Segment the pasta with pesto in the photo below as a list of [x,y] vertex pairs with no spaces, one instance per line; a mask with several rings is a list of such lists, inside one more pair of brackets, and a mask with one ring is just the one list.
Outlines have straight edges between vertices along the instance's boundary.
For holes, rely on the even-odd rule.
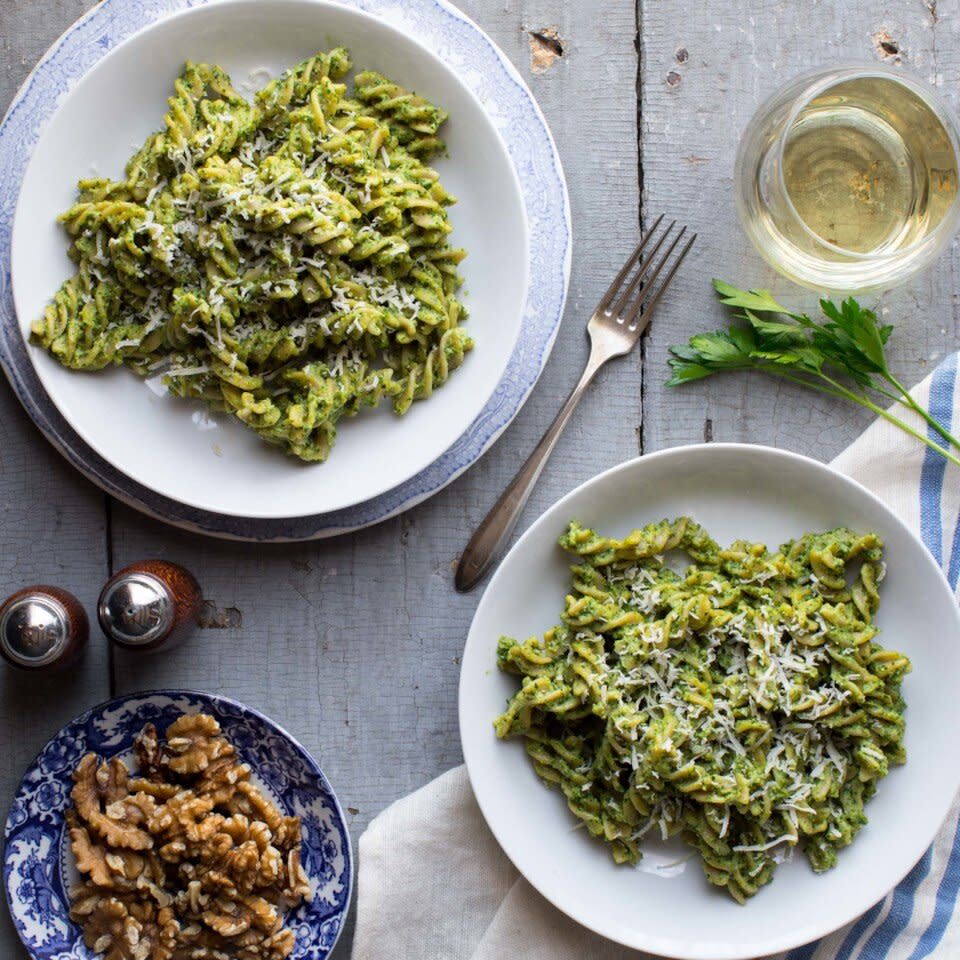
[[[738,541],[723,549],[689,517],[650,524],[617,541],[571,522],[559,543],[573,557],[572,584],[559,625],[522,643],[503,636],[498,647],[499,668],[520,677],[520,687],[494,725],[498,737],[522,737],[538,776],[561,791],[590,834],[608,843],[616,863],[637,863],[645,834],[679,835],[699,852],[707,879],[742,903],[773,878],[776,866],[799,845],[817,873],[832,867],[866,821],[865,806],[891,765],[905,762],[902,680],[911,667],[907,658],[877,643],[878,585],[884,574],[882,541],[874,534],[840,529],[805,535],[771,553],[761,544]],[[665,562],[668,551],[682,551],[691,564],[680,574]]]
[[442,385],[473,345],[464,330],[458,265],[466,253],[450,244],[447,208],[455,202],[427,162],[446,148],[439,134],[446,113],[373,71],[357,73],[350,96],[345,79],[352,66],[345,48],[312,56],[269,83],[248,103],[219,66],[188,62],[176,82],[163,125],[127,163],[123,180],[82,179],[77,201],[61,218],[72,240],[70,252],[78,267],[32,327],[32,340],[69,368],[89,371],[120,364],[164,384],[176,396],[199,399],[233,415],[265,439],[307,462],[326,460],[340,419],[389,399],[398,415]]

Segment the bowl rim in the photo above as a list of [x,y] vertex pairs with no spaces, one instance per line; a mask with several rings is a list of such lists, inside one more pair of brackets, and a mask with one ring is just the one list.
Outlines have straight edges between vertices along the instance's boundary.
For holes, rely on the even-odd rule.
[[[564,315],[571,272],[573,236],[570,199],[559,151],[540,106],[511,60],[474,21],[448,0],[426,0],[414,10],[398,9],[388,0],[340,0],[341,4],[393,17],[403,30],[420,26],[444,59],[447,34],[456,39],[453,52],[468,52],[487,68],[473,86],[482,98],[506,105],[526,119],[523,136],[515,135],[513,125],[502,124],[513,164],[520,173],[531,232],[532,271],[521,350],[514,350],[507,380],[474,423],[447,452],[418,475],[388,493],[346,510],[295,515],[271,521],[238,518],[216,511],[197,510],[142,485],[99,456],[80,439],[48,397],[28,358],[11,298],[0,269],[0,364],[18,400],[49,443],[68,463],[110,495],[141,513],[178,528],[222,539],[261,543],[301,542],[348,534],[394,517],[441,491],[482,458],[511,424],[530,397],[548,362]],[[102,0],[71,24],[44,52],[14,96],[0,125],[0,156],[10,174],[0,190],[10,211],[20,179],[64,85],[82,75],[83,64],[138,30],[200,0],[153,0],[149,4],[126,0]],[[9,219],[0,218],[0,252],[9,249]]]
[[920,537],[878,496],[857,480],[828,464],[805,455],[765,445],[739,442],[712,442],[681,445],[634,457],[600,472],[577,486],[544,510],[523,533],[496,570],[477,605],[465,643],[458,684],[458,723],[461,747],[470,784],[484,820],[504,854],[527,881],[558,910],[589,930],[624,946],[679,960],[742,960],[781,953],[825,937],[855,919],[894,889],[912,869],[932,843],[949,812],[960,787],[960,764],[954,769],[954,789],[936,806],[933,830],[904,868],[880,895],[860,904],[856,912],[838,922],[820,923],[812,935],[791,936],[789,932],[743,949],[724,945],[721,949],[704,950],[704,942],[681,941],[674,938],[643,935],[631,938],[604,929],[588,915],[572,912],[526,874],[501,838],[504,832],[501,824],[488,815],[485,785],[478,775],[471,737],[467,731],[467,693],[477,680],[467,676],[467,650],[481,641],[475,636],[481,611],[493,600],[499,581],[508,577],[507,560],[521,549],[548,520],[563,511],[573,499],[610,478],[644,469],[647,462],[680,461],[691,454],[741,454],[806,468],[840,482],[881,512],[887,521],[921,548],[941,589],[947,593],[956,636],[960,638],[960,609],[944,572]]
[[[275,8],[286,7],[292,11],[316,8],[319,15],[330,9],[386,33],[394,43],[412,45],[418,56],[433,63],[477,110],[505,166],[511,210],[518,211],[522,237],[517,240],[523,252],[522,276],[519,285],[513,341],[496,379],[484,397],[477,398],[474,416],[454,429],[447,444],[427,461],[413,459],[399,474],[360,496],[350,493],[350,483],[337,485],[345,499],[322,511],[329,514],[348,510],[377,499],[410,482],[447,454],[463,435],[469,432],[503,383],[520,339],[531,285],[530,223],[519,174],[504,138],[478,96],[455,69],[412,34],[363,9],[333,0],[272,0]],[[19,270],[16,239],[26,214],[24,184],[39,147],[57,116],[68,108],[72,99],[90,79],[109,69],[113,61],[132,45],[157,30],[174,29],[179,21],[208,19],[215,22],[236,11],[253,10],[263,14],[262,0],[218,0],[177,10],[133,31],[81,74],[45,120],[25,166],[19,184],[10,230],[9,282],[16,324],[23,340],[27,358],[48,399],[81,441],[103,460],[114,465],[111,448],[91,432],[90,421],[76,417],[70,407],[56,402],[47,381],[62,372],[44,362],[50,355],[30,343],[30,319],[21,317],[18,305],[29,279]],[[235,520],[284,521],[292,515],[269,506],[288,502],[267,497],[258,498],[256,508],[214,506],[215,495],[204,485],[175,493],[154,486],[146,463],[136,476],[119,466],[114,466],[122,475],[162,497],[207,514],[214,512]],[[287,465],[292,472],[305,465],[295,462]],[[323,464],[306,464],[305,468],[322,468]],[[368,476],[383,476],[379,471],[369,471]],[[470,309],[469,295],[465,305]],[[242,470],[242,462],[235,467]]]

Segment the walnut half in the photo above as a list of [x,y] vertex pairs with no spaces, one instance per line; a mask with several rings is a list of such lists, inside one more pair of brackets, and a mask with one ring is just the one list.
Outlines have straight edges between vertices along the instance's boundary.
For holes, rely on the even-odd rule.
[[212,761],[225,756],[232,756],[236,751],[220,734],[220,727],[215,718],[205,714],[183,715],[167,729],[167,747],[169,768],[176,774],[187,775],[199,773],[206,769]]

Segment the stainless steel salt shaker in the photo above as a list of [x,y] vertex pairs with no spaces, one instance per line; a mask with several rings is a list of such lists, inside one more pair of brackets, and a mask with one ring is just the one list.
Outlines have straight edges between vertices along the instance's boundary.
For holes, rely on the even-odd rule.
[[179,565],[164,560],[145,560],[128,566],[113,576],[104,587],[99,598],[97,612],[102,630],[112,642],[125,649],[148,653],[171,649],[189,636],[196,625],[202,599],[200,586],[191,573]]
[[16,592],[0,605],[0,653],[6,661],[16,668],[33,671],[60,669],[72,663],[79,655],[87,643],[89,632],[88,620],[82,604],[71,593],[51,585],[35,585]]

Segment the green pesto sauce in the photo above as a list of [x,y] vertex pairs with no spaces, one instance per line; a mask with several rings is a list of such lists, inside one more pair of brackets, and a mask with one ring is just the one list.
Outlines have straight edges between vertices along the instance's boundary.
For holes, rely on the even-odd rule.
[[[827,870],[866,822],[865,806],[891,765],[905,762],[902,680],[911,667],[906,657],[879,645],[874,622],[884,570],[882,543],[876,534],[839,529],[806,535],[771,552],[763,545],[740,540],[723,549],[698,525],[686,517],[650,525],[616,541],[572,522],[559,544],[576,559],[560,625],[522,642],[502,636],[497,651],[499,668],[520,677],[520,687],[494,725],[498,737],[523,737],[538,776],[563,792],[570,808],[592,835],[607,843],[617,863],[637,863],[645,835],[680,836],[699,852],[707,879],[742,903],[773,878],[777,864],[798,845],[816,871]],[[691,563],[679,574],[665,562],[668,551],[682,551]]]
[[32,328],[32,341],[71,369],[91,371],[118,364],[162,381],[174,395],[202,400],[233,415],[267,441],[306,461],[323,461],[330,454],[339,420],[389,399],[398,415],[445,383],[474,344],[460,324],[467,314],[457,295],[464,251],[450,245],[447,208],[455,202],[427,161],[446,150],[438,132],[447,118],[442,110],[373,71],[356,74],[351,95],[344,80],[352,65],[346,50],[339,48],[311,57],[267,84],[250,103],[235,91],[222,68],[188,62],[176,83],[164,124],[129,161],[121,181],[98,178],[80,181],[78,202],[62,216],[77,269]]

